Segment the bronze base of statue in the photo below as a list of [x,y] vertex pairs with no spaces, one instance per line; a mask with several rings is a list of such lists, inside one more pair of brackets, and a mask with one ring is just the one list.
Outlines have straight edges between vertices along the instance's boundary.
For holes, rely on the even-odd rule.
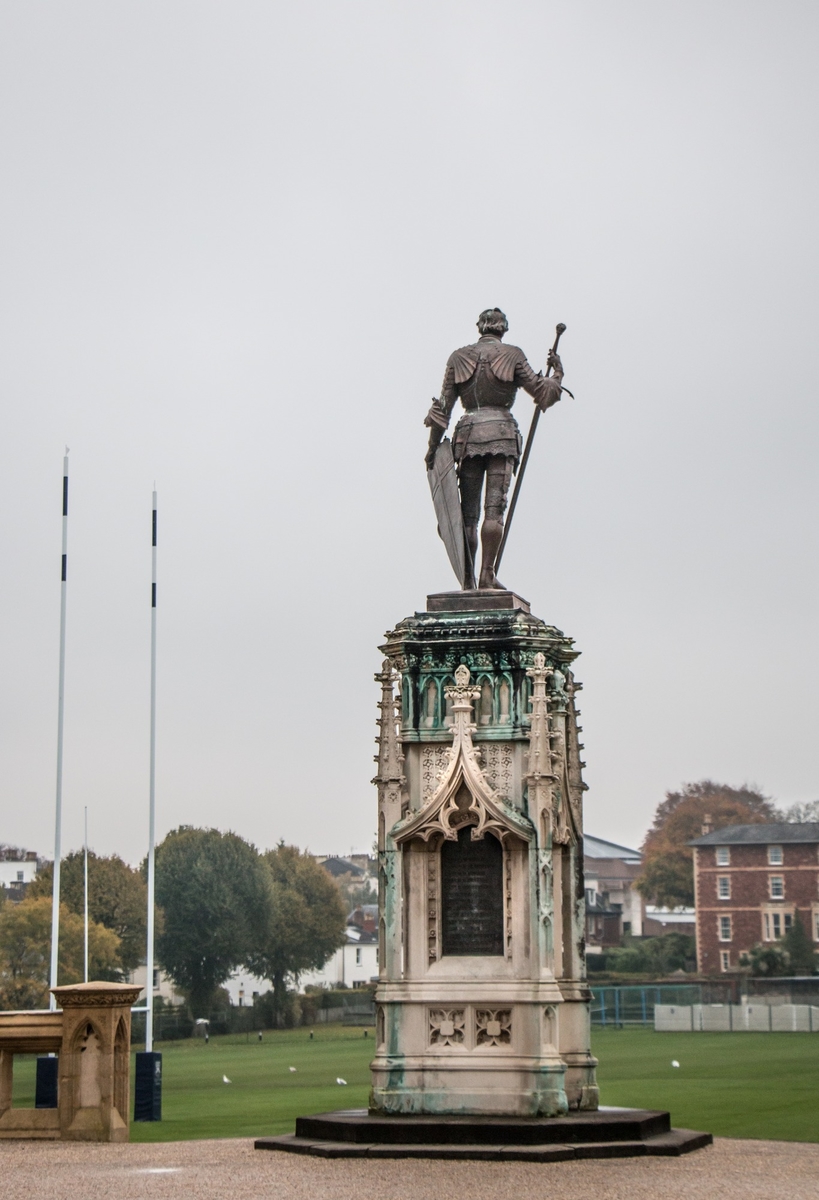
[[473,589],[432,594],[427,596],[427,612],[463,612],[517,609],[530,614],[530,603],[513,592],[505,589]]

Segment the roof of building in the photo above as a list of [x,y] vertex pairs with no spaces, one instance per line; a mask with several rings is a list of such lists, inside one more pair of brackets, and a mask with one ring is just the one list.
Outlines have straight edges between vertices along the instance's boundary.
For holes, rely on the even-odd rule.
[[642,862],[642,856],[640,851],[607,841],[589,834],[583,833],[584,856],[594,858],[620,859],[638,863]]
[[819,843],[819,823],[789,823],[761,823],[729,826],[712,832],[693,840],[689,844],[696,846],[714,846],[736,844],[753,844],[760,845],[787,843]]
[[348,926],[346,929],[346,940],[347,944],[360,944],[360,945],[377,943],[378,939],[377,933],[365,931],[356,926]]
[[617,904],[607,903],[600,893],[596,893],[592,896],[587,896],[585,910],[587,916],[622,916],[622,905],[618,903]]
[[624,882],[631,883],[640,875],[641,863],[631,863],[621,858],[591,858],[584,854],[584,870],[587,880],[597,880],[601,883],[611,883],[614,887],[621,886]]
[[355,876],[364,876],[364,871],[353,863],[346,859],[335,856],[329,856],[319,864],[330,874],[335,877],[348,874]]

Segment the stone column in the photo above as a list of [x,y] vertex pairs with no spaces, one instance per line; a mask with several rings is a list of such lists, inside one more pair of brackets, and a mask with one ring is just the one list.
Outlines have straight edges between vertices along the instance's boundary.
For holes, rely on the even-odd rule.
[[52,990],[63,1012],[63,1032],[59,1060],[59,1098],[60,1136],[65,1140],[127,1142],[129,1138],[131,1008],[142,987],[108,982],[89,982],[81,984],[57,987]]
[[387,636],[380,708],[379,815],[381,954],[371,1109],[375,1112],[559,1116],[570,1107],[595,1109],[594,1066],[588,1043],[588,992],[583,981],[582,792],[574,719],[567,697],[575,653],[570,639],[530,614],[526,603],[508,593],[478,594],[478,601],[461,593],[430,598],[429,611],[404,620]]

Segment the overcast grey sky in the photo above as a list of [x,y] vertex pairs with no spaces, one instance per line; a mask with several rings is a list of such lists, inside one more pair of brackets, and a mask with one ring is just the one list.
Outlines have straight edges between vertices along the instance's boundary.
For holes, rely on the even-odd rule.
[[[50,854],[53,837],[62,451],[72,448],[65,769],[65,848],[79,845],[85,804],[94,848],[138,861],[147,842],[149,510],[154,478],[160,502],[158,829],[210,823],[269,847],[282,837],[318,852],[369,847],[373,835],[377,646],[384,631],[453,582],[426,491],[423,418],[451,349],[473,339],[478,311],[497,304],[509,314],[510,336],[540,366],[559,320],[567,385],[576,393],[543,418],[502,577],[579,645],[587,768],[586,828],[601,836],[638,844],[665,789],[702,777],[757,783],[784,804],[819,796],[817,661],[817,148],[819,8],[807,0],[617,0],[206,2],[6,0],[0,19],[2,397],[1,839]],[[532,402],[520,396],[517,416],[526,426]]]

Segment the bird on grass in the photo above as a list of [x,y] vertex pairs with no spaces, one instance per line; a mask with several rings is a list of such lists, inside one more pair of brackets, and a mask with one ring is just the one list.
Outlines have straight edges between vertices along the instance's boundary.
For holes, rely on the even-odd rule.
[[289,1070],[291,1073],[295,1073],[297,1070],[295,1067],[291,1066],[290,1065]]
[[671,1064],[672,1068],[678,1068],[680,1067],[680,1063],[676,1060],[672,1060]]
[[228,1084],[232,1082],[227,1076],[223,1074],[223,1083]]
[[340,1077],[337,1077],[336,1082],[339,1085],[347,1086],[347,1081]]

